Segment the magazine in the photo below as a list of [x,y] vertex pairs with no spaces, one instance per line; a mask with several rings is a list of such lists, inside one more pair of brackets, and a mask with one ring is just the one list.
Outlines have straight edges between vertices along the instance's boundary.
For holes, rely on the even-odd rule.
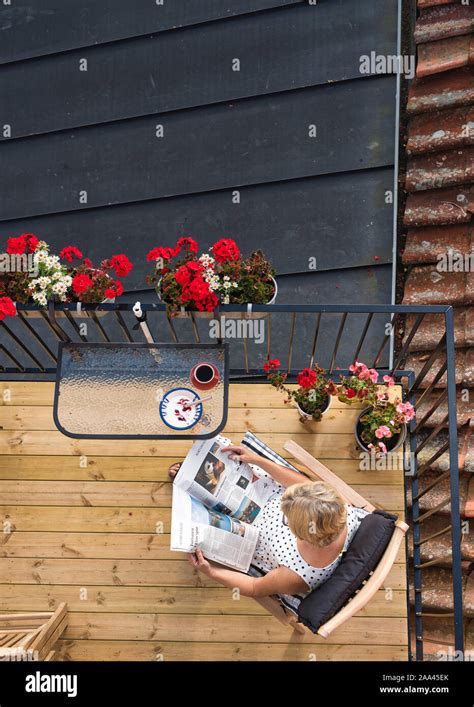
[[280,486],[259,467],[230,459],[228,452],[222,452],[222,448],[232,444],[230,440],[221,436],[194,443],[177,474],[173,486],[171,541],[171,551],[192,552],[198,545],[206,558],[244,572],[248,571],[258,541],[259,531],[253,524],[269,498]]

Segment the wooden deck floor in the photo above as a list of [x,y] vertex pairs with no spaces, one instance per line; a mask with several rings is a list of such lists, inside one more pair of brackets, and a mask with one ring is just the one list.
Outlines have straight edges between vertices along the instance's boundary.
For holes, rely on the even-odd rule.
[[[48,610],[66,600],[70,611],[69,627],[58,649],[64,660],[407,660],[405,552],[401,551],[382,591],[357,615],[325,641],[309,633],[295,636],[250,599],[233,600],[231,592],[194,573],[183,555],[168,552],[171,490],[166,471],[171,462],[186,455],[190,442],[72,440],[55,430],[52,415],[53,383],[0,383],[0,506],[5,531],[0,544],[0,611]],[[294,409],[284,407],[281,396],[267,385],[235,385],[231,386],[229,420],[225,433],[238,443],[246,430],[251,429],[282,454],[284,442],[291,437],[376,504],[403,515],[403,476],[401,471],[360,471],[352,431],[357,411],[336,401],[321,423],[302,426]],[[166,534],[155,533],[162,520]]]

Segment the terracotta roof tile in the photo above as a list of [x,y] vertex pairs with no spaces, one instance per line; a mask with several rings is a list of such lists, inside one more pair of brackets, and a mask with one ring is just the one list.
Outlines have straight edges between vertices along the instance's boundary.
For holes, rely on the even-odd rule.
[[409,192],[442,188],[474,181],[474,147],[461,148],[447,152],[438,152],[414,158],[408,161],[405,188]]
[[[472,401],[466,401],[465,396],[458,390],[456,399],[457,415],[457,426],[461,427],[467,424],[474,427],[474,414]],[[439,391],[438,391],[427,396],[420,404],[417,409],[417,415],[418,419],[422,419],[424,415],[428,413],[439,397]],[[447,414],[447,405],[444,401],[435,411],[426,424],[427,427],[434,428],[441,424]]]
[[417,304],[445,304],[453,306],[474,303],[474,272],[439,272],[433,264],[429,266],[417,266],[412,269],[406,280],[403,303],[412,305]]
[[[439,565],[449,566],[452,561],[451,533],[449,529],[448,531],[434,538],[425,541],[421,546],[421,556],[423,562],[429,561],[435,559],[439,560]],[[450,526],[449,520],[441,516],[431,516],[421,523],[421,541],[434,534],[441,532]],[[469,523],[469,531],[463,534],[462,538],[461,549],[462,559],[470,562],[474,561],[474,529]],[[413,548],[410,542],[409,551],[410,557],[413,557]]]
[[429,227],[414,229],[409,229],[402,258],[404,264],[426,264],[439,262],[439,257],[448,252],[452,251],[453,255],[464,256],[474,251],[474,229],[472,223],[452,226]]
[[[472,429],[463,428],[458,431],[458,464],[460,469],[470,473],[474,472],[474,435]],[[433,440],[427,441],[424,447],[420,449],[418,457],[418,463],[421,466],[428,462],[436,452],[448,442],[449,435],[447,430],[441,430]],[[430,465],[431,470],[441,473],[449,470],[450,466],[449,449],[441,455]],[[417,435],[420,444],[433,430],[424,427]]]
[[417,20],[414,35],[415,42],[418,44],[460,35],[468,34],[474,30],[474,6],[458,4],[451,4],[438,7],[433,7],[423,10]]
[[[436,567],[428,567],[423,570],[423,585],[422,592],[423,606],[424,610],[429,609],[434,609],[448,611],[453,611],[452,590],[452,574],[450,570]],[[467,582],[467,576],[463,575],[463,590]],[[411,589],[413,589],[412,584],[413,580],[411,578],[410,583]],[[413,590],[409,593],[413,596]]]
[[417,78],[454,69],[474,63],[474,35],[464,35],[457,37],[451,37],[424,44],[418,45],[418,60],[416,74]]
[[[428,351],[433,349],[439,341],[444,332],[444,319],[442,315],[432,314],[427,314],[423,319],[418,329],[413,338],[409,347],[411,351]],[[454,329],[455,343],[457,347],[468,346],[474,346],[474,307],[461,307],[454,310]],[[408,315],[406,322],[405,332],[407,337],[416,321],[416,315]]]
[[[474,347],[467,349],[458,349],[456,352],[456,367],[455,376],[457,385],[462,385],[465,387],[474,387]],[[417,376],[420,373],[431,354],[431,352],[412,353],[407,359],[406,368],[414,371]],[[422,388],[428,387],[433,381],[436,375],[444,363],[446,358],[445,354],[439,354],[435,359],[426,375],[420,384]],[[436,388],[445,388],[447,384],[445,373],[436,384]]]
[[[451,496],[450,489],[450,479],[447,477],[442,479],[424,495],[420,499],[419,506],[422,513],[436,508],[446,500],[446,504],[442,505],[437,512],[441,516],[450,516],[451,512],[451,505],[450,500]],[[460,506],[460,511],[462,518],[466,517],[465,511],[469,485],[472,475],[464,473],[460,475],[459,484]],[[427,471],[420,477],[419,486],[420,493],[437,479],[439,475],[437,472]]]
[[463,602],[464,612],[466,616],[470,617],[474,617],[474,572],[471,572],[468,577],[466,585],[464,591]]
[[[430,660],[429,655],[433,656],[431,660],[439,660],[439,656],[435,655],[439,652],[445,653],[449,645],[454,646],[454,622],[452,617],[440,615],[435,616],[431,615],[423,617],[423,636],[424,660]],[[412,636],[412,643],[416,637]],[[415,643],[412,650],[415,651]],[[465,623],[467,627],[467,621]]]
[[468,186],[463,186],[456,189],[439,189],[409,194],[407,198],[404,220],[404,225],[411,226],[445,225],[469,222],[474,211],[474,187]]
[[468,490],[465,507],[465,516],[468,518],[474,518],[474,477],[471,473],[471,477],[469,483]]
[[418,0],[417,5],[420,10],[424,8],[446,5],[456,3],[461,3],[462,0]]
[[408,128],[408,140],[406,148],[408,155],[415,155],[442,150],[450,150],[457,147],[461,147],[474,144],[474,106],[463,107],[428,113],[424,113],[414,116],[410,121]]
[[409,113],[419,113],[423,112],[468,105],[474,101],[474,67],[466,67],[460,69],[413,80],[409,88],[407,108]]

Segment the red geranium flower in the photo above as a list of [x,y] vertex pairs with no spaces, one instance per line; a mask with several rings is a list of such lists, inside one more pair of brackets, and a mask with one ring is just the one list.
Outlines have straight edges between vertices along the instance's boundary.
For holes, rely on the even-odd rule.
[[146,257],[147,261],[155,261],[161,258],[165,260],[169,260],[177,254],[174,249],[167,247],[157,247],[148,252]]
[[189,271],[184,264],[177,269],[175,274],[175,278],[178,283],[179,284],[184,287],[188,285],[191,279],[191,275]]
[[263,368],[265,372],[268,372],[279,368],[281,364],[279,360],[277,359],[270,359],[264,364]]
[[217,262],[221,263],[229,261],[235,261],[239,259],[241,254],[239,249],[235,242],[231,239],[221,239],[213,245],[212,250],[213,250],[213,254]]
[[77,274],[73,279],[72,286],[73,290],[76,294],[80,294],[84,293],[88,290],[93,286],[93,281],[88,275],[84,274]]
[[39,243],[39,239],[33,234],[21,234],[26,238],[27,244],[27,249],[29,253],[33,253],[35,252],[37,248]]
[[83,257],[83,253],[77,248],[73,246],[67,246],[60,251],[59,257],[66,260],[71,264],[75,258],[80,259]]
[[348,388],[345,393],[346,397],[351,399],[351,398],[355,397],[356,393],[356,392],[354,389],[350,388]]
[[33,253],[37,248],[39,241],[34,234],[21,234],[21,236],[9,238],[7,242],[7,254],[16,254]]
[[8,316],[12,317],[16,315],[16,308],[14,303],[10,297],[0,297],[0,322]]
[[83,261],[83,263],[84,267],[88,268],[92,268],[92,262],[89,258],[85,258]]
[[190,237],[185,237],[178,238],[174,252],[177,255],[182,249],[187,247],[191,253],[198,253],[198,245],[196,241]]
[[311,388],[315,384],[317,376],[315,371],[309,368],[305,368],[298,374],[297,379],[297,383],[302,387],[307,389]]
[[122,295],[124,290],[121,280],[116,280],[112,286],[106,289],[104,294],[105,298],[109,299],[113,299]]
[[117,276],[123,277],[128,275],[131,271],[133,269],[133,265],[130,261],[127,256],[123,254],[113,255],[110,261],[110,267],[115,270]]

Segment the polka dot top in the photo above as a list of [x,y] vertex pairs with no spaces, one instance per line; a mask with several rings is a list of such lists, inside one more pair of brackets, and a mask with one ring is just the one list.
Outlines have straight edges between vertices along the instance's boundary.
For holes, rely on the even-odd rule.
[[347,504],[347,518],[348,532],[343,549],[338,557],[330,564],[321,568],[314,567],[307,563],[300,554],[297,548],[297,539],[285,522],[283,514],[280,508],[281,497],[285,489],[281,488],[273,495],[255,521],[254,526],[259,527],[260,533],[254,556],[251,563],[254,575],[264,574],[281,566],[285,566],[299,575],[309,587],[309,591],[301,594],[296,597],[284,595],[280,596],[288,605],[296,607],[302,599],[314,589],[324,583],[332,574],[341,561],[343,552],[348,548],[362,520],[369,512]]

